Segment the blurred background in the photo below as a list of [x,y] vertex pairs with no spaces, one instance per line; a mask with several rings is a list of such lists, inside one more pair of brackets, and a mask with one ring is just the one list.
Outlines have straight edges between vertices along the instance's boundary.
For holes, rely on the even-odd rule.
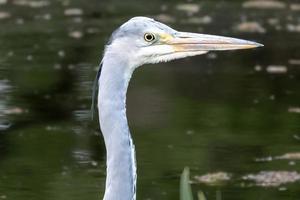
[[235,0],[170,1],[156,0],[149,1],[135,0],[120,1],[80,0],[0,0],[0,199],[25,200],[64,200],[101,199],[104,191],[105,175],[105,148],[97,119],[91,120],[90,112],[92,85],[103,51],[104,46],[113,30],[133,16],[148,16],[167,24],[178,30],[236,37],[263,43],[266,47],[252,50],[210,53],[206,55],[165,63],[144,66],[136,70],[129,87],[127,103],[128,120],[136,147],[138,166],[138,199],[179,199],[179,176],[185,166],[190,166],[194,192],[201,189],[210,200],[221,196],[224,200],[252,199],[267,199],[294,200],[300,198],[300,85],[300,2],[296,0]]

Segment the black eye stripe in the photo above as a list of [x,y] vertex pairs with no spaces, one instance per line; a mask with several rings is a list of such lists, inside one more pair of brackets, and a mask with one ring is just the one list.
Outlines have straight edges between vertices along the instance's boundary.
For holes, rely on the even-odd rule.
[[155,40],[155,38],[154,34],[150,33],[146,33],[144,36],[145,41],[150,42],[154,40]]

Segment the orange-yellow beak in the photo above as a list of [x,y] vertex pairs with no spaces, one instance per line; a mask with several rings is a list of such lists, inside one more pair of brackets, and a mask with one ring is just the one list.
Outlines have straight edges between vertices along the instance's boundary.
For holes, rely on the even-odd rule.
[[176,32],[176,34],[172,36],[170,35],[163,35],[162,41],[166,44],[172,46],[175,52],[183,52],[206,51],[217,51],[226,50],[247,49],[261,47],[264,45],[254,42],[228,37],[218,36],[214,35],[202,34],[183,32]]

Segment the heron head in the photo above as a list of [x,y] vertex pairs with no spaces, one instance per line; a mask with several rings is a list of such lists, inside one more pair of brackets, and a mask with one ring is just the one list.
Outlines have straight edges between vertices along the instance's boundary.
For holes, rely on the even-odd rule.
[[149,63],[154,63],[165,62],[176,59],[203,54],[209,51],[230,50],[256,48],[264,45],[254,42],[228,37],[195,33],[181,32],[175,30],[164,24],[147,17],[134,17],[125,23],[112,34],[111,38],[106,50],[109,51],[112,49],[120,52],[122,56],[131,58],[132,66],[140,66]]

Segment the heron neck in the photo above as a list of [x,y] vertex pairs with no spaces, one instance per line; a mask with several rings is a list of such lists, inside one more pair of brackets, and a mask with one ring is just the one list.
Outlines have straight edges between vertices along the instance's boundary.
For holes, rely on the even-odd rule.
[[107,169],[106,188],[104,198],[104,200],[115,200],[119,199],[128,200],[135,200],[136,180],[136,173],[135,152],[127,121],[126,112],[126,94],[128,86],[133,70],[128,66],[129,64],[125,59],[117,55],[105,55],[103,59],[103,64],[101,74],[99,80],[98,106],[99,112],[100,127],[104,138],[107,154]]

